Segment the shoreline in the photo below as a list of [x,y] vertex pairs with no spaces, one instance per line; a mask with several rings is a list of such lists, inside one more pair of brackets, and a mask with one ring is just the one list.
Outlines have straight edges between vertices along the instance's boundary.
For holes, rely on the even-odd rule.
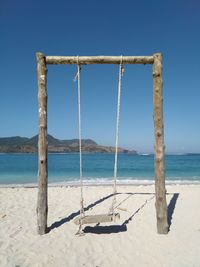
[[[117,182],[117,186],[145,186],[152,185],[156,184],[154,180],[126,180],[122,181],[118,180]],[[80,182],[78,181],[71,181],[67,182],[63,181],[64,182],[50,182],[48,183],[48,187],[80,187]],[[0,188],[35,188],[39,187],[37,183],[26,183],[18,184],[12,183],[14,184],[0,184]],[[188,180],[166,180],[166,185],[200,185],[200,181],[198,180],[192,180],[194,181]],[[108,181],[96,181],[92,180],[94,181],[83,181],[83,186],[92,186],[96,187],[97,186],[101,186],[105,187],[106,186],[111,187],[113,186],[113,182],[112,180]]]

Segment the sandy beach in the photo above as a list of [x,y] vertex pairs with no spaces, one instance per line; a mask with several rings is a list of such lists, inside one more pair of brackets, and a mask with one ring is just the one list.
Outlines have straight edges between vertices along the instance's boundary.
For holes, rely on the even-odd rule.
[[[140,266],[169,267],[178,266],[185,267],[200,267],[200,214],[199,207],[200,185],[167,185],[167,196],[170,230],[168,235],[157,235],[156,229],[154,185],[132,186],[118,186],[117,207],[121,217],[115,224],[104,223],[97,226],[89,225],[84,228],[85,235],[80,237],[75,235],[78,229],[72,220],[78,216],[79,209],[80,187],[50,187],[48,192],[49,198],[49,206],[48,219],[49,233],[42,236],[37,235],[36,226],[36,212],[37,188],[0,188],[0,266],[89,266],[93,267],[108,266]],[[113,189],[109,186],[86,186],[84,190],[86,214],[107,213],[112,200],[111,195]]]

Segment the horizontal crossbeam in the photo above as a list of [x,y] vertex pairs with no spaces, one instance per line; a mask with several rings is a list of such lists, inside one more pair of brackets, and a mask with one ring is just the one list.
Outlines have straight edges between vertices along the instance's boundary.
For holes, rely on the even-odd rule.
[[152,56],[46,56],[46,64],[78,64],[76,63],[83,64],[120,64],[121,62],[124,64],[153,64],[154,62],[154,57]]

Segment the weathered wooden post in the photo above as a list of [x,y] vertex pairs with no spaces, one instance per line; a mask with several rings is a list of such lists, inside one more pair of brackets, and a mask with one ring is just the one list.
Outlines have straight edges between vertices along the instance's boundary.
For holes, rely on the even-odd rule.
[[37,212],[37,220],[38,234],[42,235],[47,232],[47,218],[48,208],[47,183],[48,178],[47,159],[47,150],[48,146],[47,141],[47,101],[46,78],[46,73],[47,73],[45,56],[41,53],[36,53],[37,63],[38,86],[39,120],[39,125],[38,148],[38,189]]
[[154,94],[154,127],[155,143],[154,148],[155,180],[155,185],[156,201],[155,206],[156,204],[157,228],[157,232],[160,234],[167,234],[169,229],[167,218],[167,204],[166,200],[165,177],[164,154],[165,147],[164,149],[164,140],[163,117],[163,106],[162,83],[162,53],[154,54],[153,72]]

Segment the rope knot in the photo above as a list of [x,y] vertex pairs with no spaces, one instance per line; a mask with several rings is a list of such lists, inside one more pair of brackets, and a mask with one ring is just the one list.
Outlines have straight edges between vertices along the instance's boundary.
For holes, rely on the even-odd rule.
[[79,62],[79,56],[77,56],[77,72],[74,78],[74,82],[76,82],[77,81],[79,76],[80,76],[81,66],[81,64]]
[[121,54],[120,67],[120,75],[123,76],[124,72],[123,60],[123,56]]

